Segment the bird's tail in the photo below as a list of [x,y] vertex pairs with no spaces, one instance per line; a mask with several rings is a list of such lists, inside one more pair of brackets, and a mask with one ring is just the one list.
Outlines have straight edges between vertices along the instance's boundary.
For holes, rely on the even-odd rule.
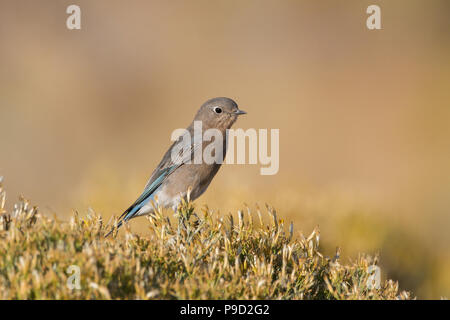
[[[121,227],[123,223],[129,220],[135,216],[143,206],[151,200],[154,200],[155,193],[161,185],[162,183],[179,165],[175,165],[164,169],[159,172],[157,177],[150,185],[146,186],[145,190],[137,200],[119,217],[117,225],[117,229]],[[111,230],[104,236],[107,237],[116,229],[114,225]]]
[[118,219],[117,225],[113,225],[113,226],[109,232],[105,235],[105,238],[109,236],[114,230],[118,230],[123,224],[125,222],[131,219],[137,211],[137,206],[134,204],[131,206],[124,212],[122,214]]

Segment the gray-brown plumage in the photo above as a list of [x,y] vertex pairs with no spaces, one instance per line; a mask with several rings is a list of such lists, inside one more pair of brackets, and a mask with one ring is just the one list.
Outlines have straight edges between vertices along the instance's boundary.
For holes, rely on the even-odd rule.
[[[135,217],[151,213],[153,209],[151,201],[157,200],[158,205],[175,209],[190,189],[190,199],[195,200],[206,190],[219,169],[226,154],[226,130],[232,126],[239,115],[245,114],[231,98],[220,97],[208,100],[202,105],[196,114],[194,119],[183,135],[174,142],[166,153],[157,167],[152,174],[140,197],[120,216],[118,226],[119,228],[123,222]],[[209,129],[216,129],[221,135],[222,155],[216,155],[218,160],[213,163],[208,163],[201,159],[196,158],[195,155],[202,155],[198,150],[202,150],[213,141],[203,141],[203,136],[194,130],[195,126],[201,124],[203,133]]]

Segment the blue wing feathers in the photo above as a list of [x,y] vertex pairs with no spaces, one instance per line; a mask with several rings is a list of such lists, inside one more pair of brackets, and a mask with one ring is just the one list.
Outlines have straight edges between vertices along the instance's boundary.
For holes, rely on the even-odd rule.
[[[179,167],[177,164],[176,166],[172,166],[164,169],[159,173],[157,178],[149,185],[145,188],[143,192],[137,200],[120,216],[118,221],[117,228],[119,228],[125,222],[133,218],[140,209],[151,200],[154,201],[155,193],[167,177],[169,175]],[[106,238],[114,230],[110,230],[105,236]]]

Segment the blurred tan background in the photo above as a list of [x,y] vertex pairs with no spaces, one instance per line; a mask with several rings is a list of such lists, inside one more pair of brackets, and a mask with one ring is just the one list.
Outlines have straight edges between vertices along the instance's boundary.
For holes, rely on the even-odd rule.
[[[196,202],[224,214],[249,205],[269,203],[277,208],[279,217],[295,223],[296,229],[309,233],[315,225],[320,225],[324,252],[331,255],[337,246],[342,247],[345,258],[355,259],[359,253],[379,254],[385,277],[398,279],[402,288],[412,290],[420,298],[450,297],[450,107],[450,2],[445,0],[349,1],[249,1],[111,1],[9,0],[0,4],[0,175],[4,176],[10,204],[22,193],[45,212],[67,218],[74,209],[84,213],[91,207],[105,216],[118,215],[138,196],[150,174],[170,144],[170,134],[174,129],[187,127],[200,104],[213,96],[230,96],[249,114],[237,121],[236,128],[280,128],[280,170],[276,176],[260,176],[259,165],[230,165],[223,167],[205,195]],[[71,31],[66,28],[66,7],[74,2],[82,8],[82,30]],[[366,7],[371,4],[381,5],[382,30],[370,31],[366,28]],[[137,230],[145,232],[145,220],[136,219]]]

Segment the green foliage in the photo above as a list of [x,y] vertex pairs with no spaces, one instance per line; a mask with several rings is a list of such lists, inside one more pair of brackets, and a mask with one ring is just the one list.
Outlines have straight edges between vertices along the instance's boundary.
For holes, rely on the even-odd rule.
[[[9,215],[4,209],[5,195],[0,185],[0,299],[410,299],[410,293],[399,292],[398,284],[390,280],[383,281],[379,289],[368,289],[369,266],[377,262],[369,257],[360,257],[354,262],[344,265],[339,261],[339,251],[334,258],[326,258],[318,251],[320,236],[318,229],[314,230],[309,237],[294,234],[293,225],[286,229],[282,220],[278,220],[275,211],[268,206],[267,211],[272,223],[264,223],[259,209],[255,217],[249,209],[244,218],[244,212],[239,211],[236,222],[232,215],[225,218],[213,215],[207,208],[197,211],[190,202],[183,203],[177,212],[168,217],[158,209],[155,215],[148,217],[148,232],[145,237],[134,234],[125,226],[125,236],[118,236],[116,231],[111,238],[103,238],[110,229],[112,224],[103,224],[102,217],[91,212],[84,218],[74,215],[70,222],[62,222],[42,215],[23,198]],[[71,272],[69,266],[78,266],[80,271],[80,289],[72,289],[67,285]]]

